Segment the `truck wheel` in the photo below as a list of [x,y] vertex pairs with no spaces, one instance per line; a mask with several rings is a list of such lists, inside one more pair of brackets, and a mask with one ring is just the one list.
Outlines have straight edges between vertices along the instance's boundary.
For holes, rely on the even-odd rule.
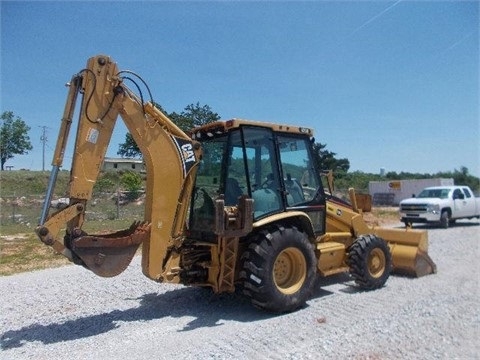
[[447,229],[449,226],[450,220],[450,216],[448,211],[447,210],[443,210],[440,217],[440,225],[442,228]]
[[242,256],[242,269],[240,275],[242,282],[244,295],[250,298],[254,306],[273,312],[290,312],[302,306],[310,296],[314,284],[316,273],[316,259],[313,247],[305,233],[300,231],[295,227],[288,227],[276,226],[257,233],[252,239],[247,249]]
[[386,283],[391,271],[391,254],[388,245],[384,240],[373,235],[362,235],[356,239],[354,243],[349,247],[347,260],[350,270],[350,274],[362,289],[369,290],[380,288]]

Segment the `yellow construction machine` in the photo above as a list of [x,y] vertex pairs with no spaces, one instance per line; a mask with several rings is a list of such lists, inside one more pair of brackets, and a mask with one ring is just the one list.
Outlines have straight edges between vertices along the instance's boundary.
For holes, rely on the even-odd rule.
[[[36,232],[41,240],[72,261],[103,277],[116,276],[127,268],[138,248],[142,244],[142,269],[145,276],[155,281],[213,288],[214,293],[231,292],[239,288],[257,307],[274,312],[294,311],[309,299],[317,276],[325,277],[347,271],[362,289],[377,289],[383,286],[392,271],[420,277],[437,271],[435,265],[428,255],[427,232],[409,229],[392,229],[366,226],[352,189],[349,203],[334,197],[323,187],[321,174],[312,155],[313,132],[310,128],[235,119],[215,122],[194,129],[186,134],[155,106],[153,100],[145,103],[139,83],[144,81],[130,71],[121,71],[109,56],[99,55],[89,59],[85,68],[72,77],[53,160],[53,165],[44,205]],[[146,193],[144,222],[134,222],[129,229],[106,235],[87,234],[82,228],[93,187],[99,174],[118,114],[122,119],[142,153],[146,169]],[[81,102],[68,190],[69,206],[49,213],[57,175],[62,163],[79,93]],[[127,80],[136,85],[136,94],[125,84]]]

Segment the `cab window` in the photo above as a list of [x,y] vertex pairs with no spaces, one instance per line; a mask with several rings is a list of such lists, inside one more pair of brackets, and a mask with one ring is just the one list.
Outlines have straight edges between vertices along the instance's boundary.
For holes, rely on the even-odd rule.
[[320,186],[319,175],[314,169],[310,151],[310,143],[304,137],[300,138],[293,136],[279,136],[278,138],[283,178],[285,185],[287,205],[291,207],[301,204],[311,202],[315,197],[318,192]]
[[464,195],[460,189],[455,189],[453,193],[453,197],[454,201],[456,199],[463,199],[464,197]]

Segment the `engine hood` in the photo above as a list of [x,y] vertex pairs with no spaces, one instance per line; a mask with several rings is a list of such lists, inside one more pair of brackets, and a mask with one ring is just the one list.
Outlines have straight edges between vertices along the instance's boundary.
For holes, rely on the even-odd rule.
[[400,204],[413,204],[432,203],[437,203],[442,201],[442,199],[438,198],[408,198],[410,199],[405,199],[400,202]]

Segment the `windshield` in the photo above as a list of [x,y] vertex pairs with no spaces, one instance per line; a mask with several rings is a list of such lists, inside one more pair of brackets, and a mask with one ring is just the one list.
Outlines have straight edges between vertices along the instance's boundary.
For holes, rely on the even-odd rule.
[[421,198],[434,198],[447,199],[449,194],[450,190],[446,188],[442,188],[444,189],[425,189],[416,197]]

